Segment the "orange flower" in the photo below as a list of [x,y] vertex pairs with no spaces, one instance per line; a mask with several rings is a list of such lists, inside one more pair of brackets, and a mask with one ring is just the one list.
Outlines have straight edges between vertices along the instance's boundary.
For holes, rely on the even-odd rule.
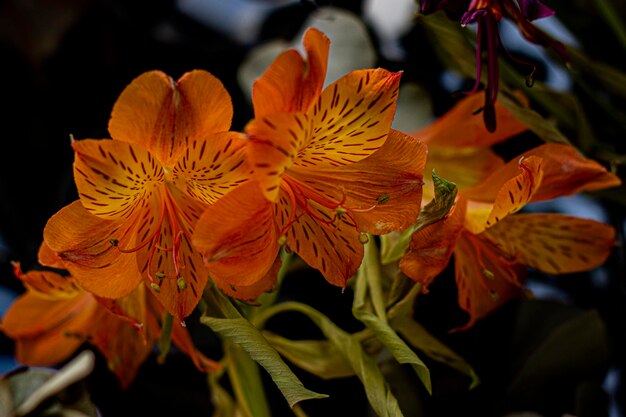
[[[126,388],[133,380],[139,368],[151,352],[161,333],[159,322],[164,312],[163,308],[144,286],[138,286],[129,296],[116,300],[99,298],[81,289],[74,278],[46,270],[22,272],[19,263],[14,263],[14,274],[23,281],[27,291],[15,300],[6,313],[0,325],[0,330],[15,340],[17,361],[29,366],[54,366],[69,358],[84,342],[96,346],[107,360],[109,368],[115,373],[122,387]],[[194,348],[191,338],[185,329],[174,325],[172,337],[176,344],[189,355],[200,371],[218,370],[219,365],[204,356]],[[48,253],[41,256],[53,259],[54,255]],[[61,269],[62,263],[58,262],[54,266]],[[44,245],[41,252],[49,251]]]
[[44,231],[44,239],[51,249],[60,255],[71,274],[84,289],[100,297],[121,298],[131,293],[143,279],[168,311],[181,320],[193,311],[207,282],[208,273],[199,254],[191,247],[191,236],[198,218],[207,206],[244,181],[248,172],[240,134],[228,131],[232,117],[231,98],[218,79],[204,71],[197,70],[185,74],[177,82],[158,71],[147,72],[135,79],[123,92],[115,104],[109,124],[112,140],[88,140],[73,141],[72,146],[75,152],[74,173],[80,199],[62,209],[49,220]]
[[400,74],[381,69],[352,71],[323,90],[330,41],[317,29],[308,29],[303,41],[308,58],[306,62],[296,50],[285,51],[255,83],[253,94],[255,119],[246,126],[248,158],[254,171],[253,180],[230,193],[208,208],[199,221],[193,242],[205,257],[212,277],[229,294],[242,299],[249,299],[270,288],[275,278],[276,258],[281,244],[285,243],[307,263],[320,271],[331,284],[344,287],[362,261],[364,233],[381,234],[404,228],[414,222],[419,212],[425,145],[403,133],[390,130],[395,110]]
[[[400,262],[400,268],[405,274],[423,285],[425,291],[434,278],[445,268],[454,253],[456,282],[459,290],[458,303],[470,315],[466,328],[513,298],[522,295],[527,266],[548,274],[561,274],[585,271],[601,265],[609,255],[615,243],[615,230],[610,226],[602,223],[561,214],[515,214],[528,203],[547,200],[584,191],[598,190],[619,185],[620,180],[595,161],[584,158],[571,146],[556,144],[545,144],[528,151],[506,164],[495,161],[492,165],[499,167],[487,175],[486,171],[471,176],[474,180],[470,184],[460,181],[459,197],[453,209],[446,218],[414,233],[407,252]],[[438,150],[439,136],[435,132],[429,139],[429,157]],[[463,173],[463,167],[457,167],[447,179],[454,181]],[[497,130],[504,137],[515,134],[516,128],[514,122],[507,131]],[[489,138],[477,138],[471,142],[485,146],[491,145]],[[475,154],[491,155],[491,151],[486,148],[471,148]],[[451,150],[447,150],[446,159],[455,154]],[[443,166],[440,173],[449,167]],[[498,117],[504,113],[498,110]],[[446,134],[443,140],[450,140]]]
[[[424,128],[410,134],[428,145],[428,157],[425,172],[436,171],[439,176],[455,183],[460,189],[469,188],[477,185],[498,168],[505,163],[490,147],[506,140],[527,130],[526,126],[515,119],[511,112],[499,102],[495,103],[496,118],[498,129],[492,133],[487,130],[480,115],[475,112],[482,107],[482,96],[479,92],[466,96],[457,102],[449,111]],[[426,204],[434,197],[433,192],[432,181],[426,176],[422,205]],[[526,98],[519,96],[520,100],[525,102]]]

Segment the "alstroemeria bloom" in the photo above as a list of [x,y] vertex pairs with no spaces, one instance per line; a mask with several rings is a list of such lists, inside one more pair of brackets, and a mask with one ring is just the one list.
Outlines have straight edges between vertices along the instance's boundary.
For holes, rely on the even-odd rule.
[[109,124],[112,140],[87,139],[71,142],[75,152],[74,175],[80,199],[61,210],[50,219],[44,230],[44,239],[51,249],[60,255],[69,271],[84,289],[101,297],[120,298],[132,293],[142,279],[168,311],[181,320],[193,311],[207,282],[208,274],[200,255],[191,245],[191,236],[198,218],[207,206],[246,180],[249,173],[246,163],[241,134],[229,132],[232,116],[232,104],[229,95],[219,80],[206,71],[196,70],[185,74],[176,82],[160,71],[147,72],[138,77],[124,90],[115,104]]
[[[499,127],[495,132],[489,132],[476,111],[481,108],[481,96],[478,92],[462,97],[450,110],[424,128],[412,133],[412,136],[424,142],[428,147],[428,155],[425,172],[432,172],[434,169],[439,176],[455,183],[459,189],[466,189],[478,185],[497,169],[504,165],[505,161],[491,149],[492,146],[509,139],[527,130],[526,126],[519,122],[508,109],[499,102],[495,103],[497,123]],[[425,175],[422,205],[428,204],[434,198],[432,181]],[[521,101],[525,103],[525,97],[519,97]]]
[[[0,330],[15,341],[16,351],[15,356],[20,363],[30,366],[55,366],[66,360],[85,343],[95,346],[107,360],[108,366],[117,377],[122,388],[126,388],[133,380],[138,370],[153,350],[161,332],[160,322],[165,310],[144,286],[139,286],[129,295],[119,300],[103,299],[81,289],[75,279],[49,270],[34,270],[23,273],[18,263],[14,263],[14,273],[25,284],[27,291],[15,300],[2,319]],[[173,326],[172,340],[181,350],[189,355],[198,369],[203,372],[218,370],[220,365],[206,357],[196,350],[188,332],[180,326]],[[40,256],[50,260],[55,256],[43,245]],[[63,263],[59,260],[52,266],[63,269]]]
[[193,242],[204,255],[213,280],[229,284],[233,296],[245,299],[252,298],[272,286],[275,275],[272,271],[281,244],[285,243],[307,263],[320,271],[330,283],[343,288],[362,262],[364,233],[381,234],[404,228],[414,222],[419,212],[426,146],[410,136],[390,130],[395,110],[400,74],[378,69],[353,71],[323,89],[330,42],[319,30],[310,29],[303,35],[307,61],[294,49],[282,53],[254,85],[253,98],[255,117],[245,128],[248,139],[246,150],[253,170],[253,179],[210,206],[199,221]]
[[458,18],[463,26],[473,23],[477,23],[476,56],[476,80],[471,92],[477,92],[481,82],[483,44],[486,48],[487,72],[487,79],[483,110],[483,118],[486,128],[491,132],[496,130],[495,104],[497,99],[499,82],[498,49],[502,50],[508,57],[517,62],[533,68],[527,79],[527,84],[532,86],[532,79],[536,70],[533,64],[523,62],[509,54],[502,44],[498,29],[498,22],[504,17],[508,18],[517,24],[523,36],[530,42],[550,48],[556,52],[564,62],[568,61],[567,51],[563,45],[529,22],[537,19],[552,16],[555,12],[537,0],[420,0],[420,12],[427,14],[443,8],[452,18]]
[[[530,267],[547,274],[560,274],[584,271],[601,265],[610,254],[615,242],[615,230],[607,224],[560,214],[515,214],[530,202],[543,201],[584,191],[591,191],[620,185],[620,180],[595,161],[584,158],[572,146],[557,144],[545,144],[528,151],[506,164],[493,160],[494,169],[489,176],[484,172],[472,174],[480,180],[464,188],[462,166],[446,171],[446,179],[459,182],[460,190],[456,205],[446,218],[413,234],[408,251],[399,264],[405,274],[423,285],[425,291],[434,278],[445,268],[454,253],[456,282],[459,290],[458,303],[469,315],[469,322],[462,328],[468,328],[481,318],[523,292],[526,269]],[[438,147],[433,145],[449,140],[448,136],[438,136],[435,129],[432,137],[425,140],[429,143],[429,155],[436,154]],[[483,141],[477,141],[475,145],[490,146],[492,138],[485,137]],[[453,150],[444,147],[447,151],[446,159],[458,161],[449,154]],[[516,131],[515,124],[510,124],[511,133]],[[461,156],[466,150],[462,147],[458,151]]]

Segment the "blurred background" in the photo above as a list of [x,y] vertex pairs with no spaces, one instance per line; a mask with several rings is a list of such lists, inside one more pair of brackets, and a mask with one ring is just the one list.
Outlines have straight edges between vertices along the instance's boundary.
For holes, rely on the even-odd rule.
[[[232,129],[240,131],[252,115],[249,97],[251,83],[284,47],[299,47],[303,29],[312,24],[327,32],[332,42],[328,83],[354,68],[378,67],[403,71],[401,97],[395,127],[410,133],[449,109],[457,98],[452,94],[474,82],[447,68],[415,19],[417,0],[329,1],[299,0],[5,0],[0,3],[0,75],[4,105],[0,117],[2,132],[0,175],[0,316],[24,287],[13,275],[11,261],[20,261],[24,270],[37,267],[37,253],[47,218],[78,197],[73,182],[70,134],[77,138],[106,138],[110,111],[119,94],[133,78],[147,70],[160,69],[176,79],[188,70],[205,69],[220,79],[231,95],[235,112]],[[600,269],[557,279],[532,274],[527,287],[536,295],[533,302],[515,302],[465,332],[451,334],[447,331],[464,320],[457,305],[452,271],[434,282],[429,296],[421,298],[415,312],[424,326],[473,365],[482,383],[470,392],[465,377],[437,362],[427,362],[433,378],[434,396],[418,395],[422,400],[415,415],[467,415],[498,416],[524,411],[547,417],[576,412],[578,416],[625,416],[626,278],[623,243]],[[204,377],[198,373],[187,358],[174,352],[162,366],[149,359],[128,391],[121,392],[101,357],[89,382],[94,401],[104,417],[142,415],[208,416],[212,410]],[[585,1],[544,1],[557,12],[557,18],[543,19],[542,27],[563,41],[584,49],[590,57],[624,71],[624,52],[601,10]],[[593,81],[567,71],[548,52],[524,41],[511,23],[502,22],[501,35],[509,50],[538,65],[538,79],[557,92],[573,92],[583,96],[594,90]],[[298,370],[304,386],[332,397],[302,405],[312,417],[326,413],[367,416],[370,412],[360,383],[355,379],[323,381]],[[321,279],[285,280],[284,297],[305,302],[327,314],[348,332],[361,328],[351,318],[351,302]],[[624,196],[600,195],[567,198],[527,208],[531,210],[563,212],[614,224],[620,243],[624,235]],[[624,128],[600,103],[583,99],[584,110],[602,143],[596,148],[626,155]],[[294,318],[269,323],[287,337],[300,338],[319,336],[311,324]],[[549,340],[556,325],[590,310],[600,313],[564,340]],[[512,157],[521,150],[543,142],[527,132],[497,148],[503,156]],[[219,359],[219,344],[206,327],[192,329],[195,339],[206,355]],[[13,342],[0,333],[0,374],[19,367],[12,357]],[[532,377],[519,379],[519,372],[540,347],[548,358],[562,358],[563,362],[532,363],[539,370]],[[267,391],[277,415],[291,415],[285,401],[268,378]],[[419,386],[402,367],[395,369],[399,390]],[[613,1],[611,11],[623,22],[625,8],[624,1]],[[607,97],[604,106],[624,106],[624,101]]]

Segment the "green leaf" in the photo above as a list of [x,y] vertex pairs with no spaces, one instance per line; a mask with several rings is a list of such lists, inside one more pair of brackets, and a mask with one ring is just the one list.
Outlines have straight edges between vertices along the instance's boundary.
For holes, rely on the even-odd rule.
[[216,311],[227,318],[210,317],[205,315],[200,318],[201,323],[206,325],[227,341],[239,345],[251,358],[262,366],[270,375],[274,382],[285,397],[291,407],[298,402],[309,399],[327,398],[327,395],[316,393],[305,388],[298,378],[283,361],[275,349],[270,345],[257,328],[250,323],[247,319],[241,316],[236,308],[214,287],[204,292],[207,303],[207,310]]
[[440,220],[446,216],[454,205],[457,193],[457,188],[456,184],[438,176],[433,169],[432,175],[435,195],[434,199],[421,209],[419,216],[415,224],[403,231],[397,234],[389,234],[381,236],[381,263],[386,264],[397,262],[406,253],[413,233],[427,226]]
[[[426,388],[428,392],[432,394],[432,389],[429,370],[426,366],[389,325],[386,320],[386,315],[382,298],[382,290],[380,285],[381,273],[377,248],[371,239],[365,246],[365,256],[362,264],[357,272],[355,295],[352,311],[354,316],[372,330],[397,361],[402,364],[410,364]],[[376,315],[367,310],[367,294],[375,296],[373,302]],[[383,307],[375,308],[381,302]],[[381,298],[379,302],[376,301]]]
[[330,379],[354,376],[355,374],[350,364],[335,346],[327,340],[291,340],[271,332],[267,331],[263,331],[263,335],[268,341],[281,355],[300,368],[309,372],[323,379]]
[[236,417],[242,415],[242,411],[238,409],[237,405],[229,392],[220,385],[219,380],[223,374],[223,368],[221,372],[217,372],[209,373],[207,378],[211,394],[211,399],[214,410],[212,417]]
[[237,399],[237,403],[246,417],[270,417],[271,415],[269,407],[263,386],[258,366],[245,351],[235,344],[229,343],[225,343],[224,348],[226,363],[226,369]]
[[440,46],[433,48],[446,67],[456,70],[462,74],[469,77],[475,77],[476,70],[475,53],[475,49],[468,36],[469,29],[463,28],[459,23],[448,18],[443,10],[426,15],[420,14],[417,15],[416,23],[424,28],[431,43]]
[[413,319],[415,297],[423,290],[421,285],[405,278],[409,282],[413,284],[410,290],[405,297],[396,303],[389,309],[388,316],[391,327],[394,329],[415,348],[419,350],[432,359],[445,364],[455,369],[471,378],[470,389],[476,387],[480,382],[478,376],[470,365],[461,357],[432,335],[420,324]]
[[257,319],[264,321],[279,313],[295,311],[305,315],[315,323],[326,337],[350,364],[356,375],[363,384],[368,400],[373,410],[381,417],[398,417],[403,416],[397,401],[373,357],[366,352],[357,337],[342,330],[323,314],[308,305],[296,302],[282,302],[265,311],[263,316]]
[[262,366],[269,374],[288,402],[291,407],[302,400],[326,398],[327,395],[316,393],[305,388],[296,376],[283,361],[275,350],[255,327],[246,318],[226,319],[205,316],[200,318],[201,322],[209,327],[223,338],[240,346],[251,358]]
[[573,47],[568,47],[567,51],[573,67],[598,80],[608,92],[626,97],[626,74],[618,69],[608,64],[591,59],[578,49]]
[[515,118],[526,126],[530,130],[546,142],[559,143],[571,145],[570,141],[561,133],[554,122],[550,121],[534,110],[519,104],[502,93],[498,97],[498,101],[506,107],[513,114]]

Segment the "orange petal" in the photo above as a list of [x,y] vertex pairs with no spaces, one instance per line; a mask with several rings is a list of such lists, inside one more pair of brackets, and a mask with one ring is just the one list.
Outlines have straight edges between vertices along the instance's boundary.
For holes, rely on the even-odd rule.
[[[479,202],[469,201],[465,227],[471,232],[477,234],[490,227],[507,216],[520,210],[531,200],[541,183],[543,174],[542,170],[543,164],[541,158],[534,156],[519,159],[517,171],[514,176],[508,176],[512,173],[509,164],[495,173],[481,185],[473,189],[465,191],[463,195],[470,200],[477,200]],[[497,190],[493,204],[488,199],[493,193]],[[496,178],[495,174],[500,174]]]
[[494,227],[486,230],[485,236],[492,241],[505,253],[512,258],[517,258],[519,262],[548,274],[558,274],[578,272],[589,270],[603,264],[611,252],[615,244],[615,229],[609,225],[595,221],[559,214],[520,214],[508,217]]
[[311,187],[328,201],[332,201],[346,209],[356,222],[360,231],[379,235],[406,228],[415,222],[419,212],[422,187],[422,175],[427,153],[426,146],[417,140],[398,131],[392,130],[384,145],[370,156],[356,163],[332,169],[307,169],[295,168],[290,172],[290,176]]
[[79,294],[81,291],[76,285],[73,278],[68,276],[63,276],[55,272],[43,270],[32,270],[25,273],[22,272],[19,262],[14,262],[14,273],[25,285],[29,290],[37,293],[40,297],[52,300],[72,298]]
[[[273,207],[258,190],[259,185],[252,181],[248,181],[207,208],[197,223],[193,237],[193,244],[202,255],[210,276],[221,290],[234,297],[244,299],[252,299],[264,291],[270,289],[277,277],[267,278],[268,273],[274,264],[279,251],[278,234],[274,219]],[[255,286],[258,282],[263,282],[262,288],[253,287],[257,293],[253,294],[248,291],[240,293],[240,288]]]
[[92,338],[90,342],[97,347],[107,360],[108,368],[115,373],[122,389],[126,389],[135,378],[138,371],[153,350],[154,339],[147,343],[137,329],[124,320],[101,308],[94,318],[94,326]]
[[581,155],[576,148],[568,145],[548,143],[526,152],[523,156],[536,156],[543,159],[542,167],[543,177],[541,185],[531,200],[538,201],[547,200],[584,191],[591,191],[614,187],[621,185],[620,178],[608,172],[604,167],[594,160],[588,159]]
[[308,131],[304,148],[300,149],[294,164],[304,168],[311,167],[336,167],[360,161],[370,155],[385,143],[394,116],[401,73],[391,73],[383,69],[353,71],[327,87],[313,107],[307,112],[312,121],[312,131]]
[[206,71],[195,70],[185,74],[176,82],[160,71],[150,71],[139,76],[123,91],[114,106],[109,124],[109,131],[112,137],[117,140],[140,145],[147,149],[166,165],[176,160],[185,149],[189,142],[204,137],[213,132],[227,131],[230,127],[233,113],[231,100],[227,91],[218,79]]
[[[158,245],[155,251],[145,250],[137,251],[137,261],[144,273],[144,282],[151,289],[156,283],[159,289],[154,291],[154,295],[172,315],[182,320],[191,313],[197,305],[208,280],[209,273],[203,264],[202,257],[198,251],[193,248],[190,240],[185,233],[174,234],[176,229],[171,224],[169,219],[165,219],[161,229]],[[176,253],[171,249],[176,247]]]
[[248,179],[250,169],[246,162],[244,148],[245,141],[242,134],[233,132],[224,132],[211,135],[203,139],[192,142],[185,153],[176,164],[173,171],[174,183],[177,188],[193,199],[209,204],[214,202],[219,198]]
[[517,121],[509,110],[497,101],[495,105],[496,123],[498,127],[493,133],[488,132],[479,111],[483,106],[484,97],[482,93],[476,93],[464,97],[455,104],[451,109],[428,126],[410,134],[431,146],[470,147],[487,147],[503,141],[528,129],[521,122]]
[[130,324],[136,331],[141,333],[144,338],[146,335],[145,328],[147,307],[146,302],[146,294],[147,290],[145,286],[138,285],[135,290],[125,297],[115,299],[95,297],[99,305],[115,316],[120,320]]
[[253,104],[256,119],[275,113],[306,111],[319,95],[324,83],[330,45],[330,40],[321,32],[314,28],[308,28],[303,38],[304,48],[307,53],[307,63],[297,51],[293,49],[283,52],[254,84],[253,89]]
[[[496,170],[505,164],[503,160],[488,148],[482,148],[470,147],[462,148],[444,147],[428,145],[428,156],[427,163],[425,168],[423,205],[427,204],[434,196],[432,180],[430,174],[433,170],[441,177],[456,184],[459,190],[470,188],[478,185]],[[484,125],[481,118],[481,126]]]
[[509,261],[502,256],[495,247],[478,236],[465,232],[461,234],[454,252],[456,281],[458,288],[458,300],[460,307],[469,314],[469,321],[463,326],[455,330],[461,330],[469,328],[474,325],[476,321],[486,316],[502,306],[512,299],[523,295],[522,283],[524,279],[524,268]]
[[306,65],[301,55],[295,50],[291,49],[282,53],[277,57],[269,68],[253,83],[252,98],[255,118],[261,118],[271,114],[285,112],[296,112],[301,110],[301,96],[303,80],[303,75],[305,71]]
[[60,269],[65,269],[63,262],[56,252],[52,251],[45,241],[43,241],[38,252],[38,261],[41,265],[53,268]]
[[214,372],[222,368],[222,365],[208,358],[201,352],[197,349],[188,331],[178,323],[174,323],[172,333],[172,340],[181,351],[188,355],[198,370],[203,373]]
[[74,297],[55,300],[46,299],[41,297],[35,292],[29,292],[17,298],[8,310],[3,318],[1,329],[5,334],[16,341],[16,357],[19,362],[31,366],[53,366],[68,358],[71,354],[87,340],[88,332],[93,323],[92,316],[98,305],[89,293],[82,293]]
[[360,234],[355,223],[349,216],[338,217],[335,211],[310,202],[308,212],[297,209],[292,223],[288,222],[293,211],[291,201],[283,191],[279,202],[277,216],[279,223],[286,232],[287,241],[290,248],[300,256],[307,264],[321,272],[329,283],[344,288],[347,282],[356,272],[362,260],[364,252],[363,244],[359,240]]
[[92,214],[104,219],[124,219],[129,218],[149,205],[159,184],[164,183],[164,173],[160,164],[143,147],[118,141],[108,140],[80,140],[72,143],[75,152],[74,175],[76,184],[83,206]]
[[445,218],[417,231],[412,235],[408,251],[400,261],[399,266],[402,272],[415,281],[422,284],[424,292],[436,276],[440,274],[447,266],[463,226],[466,205],[463,201],[459,201]]
[[110,242],[117,236],[125,234],[122,224],[108,220],[103,220],[91,214],[84,209],[80,201],[76,201],[58,212],[49,219],[44,229],[44,240],[51,250],[58,254],[61,258],[65,267],[84,289],[97,295],[110,298],[120,298],[130,293],[141,281],[141,274],[138,268],[136,254],[121,254]]
[[298,113],[279,113],[253,120],[246,127],[246,132],[250,140],[247,149],[247,155],[254,173],[254,177],[267,199],[273,202],[277,200],[281,181],[284,174],[292,165],[297,154],[311,134],[310,121],[306,114]]

